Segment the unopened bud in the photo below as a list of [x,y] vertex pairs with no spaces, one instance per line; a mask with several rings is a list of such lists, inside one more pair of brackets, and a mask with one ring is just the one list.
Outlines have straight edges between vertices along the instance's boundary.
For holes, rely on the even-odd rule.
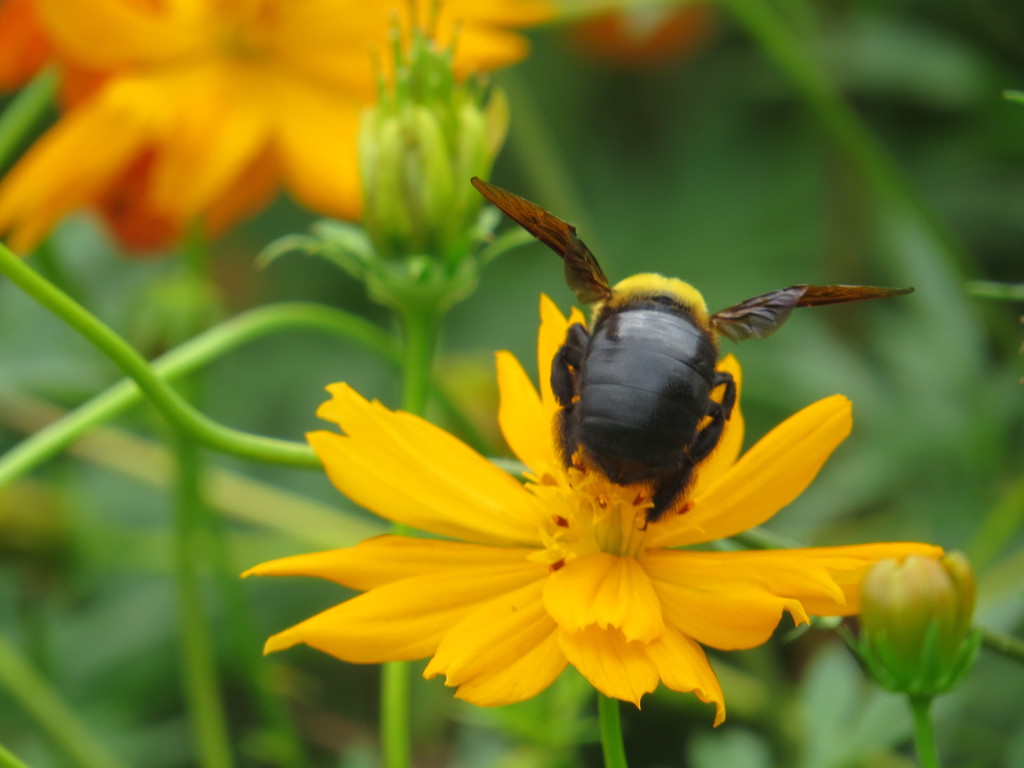
[[407,62],[396,62],[391,82],[383,88],[380,102],[364,117],[360,137],[360,171],[364,194],[364,225],[380,258],[397,259],[426,255],[453,266],[469,256],[472,228],[483,202],[468,183],[473,176],[488,176],[507,127],[507,108],[501,95],[488,95],[478,82],[456,82],[451,67],[451,50],[437,49],[429,39],[417,39],[409,49]]
[[963,553],[951,552],[939,559],[911,556],[901,561],[887,560],[879,562],[868,572],[862,587],[861,634],[857,649],[872,675],[886,688],[916,696],[933,696],[951,689],[957,685],[972,665],[981,636],[971,631],[975,585],[970,565]]

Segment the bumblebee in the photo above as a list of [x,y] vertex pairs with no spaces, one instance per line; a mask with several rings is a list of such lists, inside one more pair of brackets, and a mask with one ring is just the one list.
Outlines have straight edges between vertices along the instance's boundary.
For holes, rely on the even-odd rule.
[[736,386],[731,374],[716,370],[718,334],[737,341],[771,335],[796,308],[901,296],[914,290],[844,285],[798,285],[760,295],[710,315],[701,294],[685,281],[650,273],[636,274],[611,287],[594,255],[578,237],[574,227],[521,197],[474,178],[471,183],[490,202],[563,258],[566,282],[582,304],[595,303],[590,331],[578,323],[572,325],[552,364],[551,387],[560,407],[557,422],[557,440],[562,462],[598,470],[618,486],[641,484],[650,489],[652,505],[646,512],[647,524],[660,520],[689,489],[696,467],[714,451],[736,402]]

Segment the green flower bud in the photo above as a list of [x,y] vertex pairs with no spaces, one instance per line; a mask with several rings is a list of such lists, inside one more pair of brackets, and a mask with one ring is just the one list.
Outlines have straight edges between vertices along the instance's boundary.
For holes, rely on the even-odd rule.
[[980,640],[980,634],[971,631],[975,587],[973,573],[963,553],[952,552],[939,559],[911,556],[902,561],[888,560],[879,562],[868,572],[862,586],[861,634],[857,649],[873,677],[886,688],[920,697],[930,697],[949,690],[957,685],[972,665]]
[[289,236],[272,243],[259,258],[264,266],[285,254],[297,251],[326,258],[365,284],[371,299],[400,312],[438,317],[475,289],[482,266],[515,245],[493,243],[493,230],[500,217],[471,185],[471,177],[487,178],[508,131],[509,106],[502,92],[487,88],[480,79],[456,80],[453,68],[453,49],[439,48],[424,30],[413,28],[406,45],[396,28],[392,61],[382,74],[378,104],[364,112],[359,135],[359,164],[364,206],[361,227],[341,222],[318,222],[310,236]]
[[507,107],[501,95],[488,95],[478,82],[456,82],[451,66],[451,50],[439,49],[419,32],[414,32],[415,38],[407,54],[396,48],[396,60],[390,82],[382,86],[379,104],[368,112],[360,132],[360,171],[364,194],[363,224],[379,257],[390,260],[426,255],[452,266],[468,257],[473,244],[472,230],[483,201],[468,182],[472,176],[488,176],[507,127]]

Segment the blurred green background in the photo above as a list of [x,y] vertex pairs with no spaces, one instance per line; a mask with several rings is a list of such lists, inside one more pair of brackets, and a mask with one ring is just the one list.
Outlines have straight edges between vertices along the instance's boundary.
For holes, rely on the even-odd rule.
[[[1011,633],[1024,622],[1024,396],[1019,303],[972,296],[968,280],[1024,283],[1024,107],[1001,96],[1005,89],[1024,89],[1024,5],[1008,2],[778,2],[774,6],[828,92],[842,94],[857,122],[815,109],[739,10],[759,5],[738,1],[704,8],[710,27],[658,65],[625,66],[581,43],[578,25],[565,23],[532,32],[531,58],[494,78],[510,97],[513,128],[492,179],[575,224],[613,282],[638,271],[657,271],[693,282],[714,310],[767,291],[801,282],[914,285],[916,293],[898,300],[797,312],[776,337],[739,346],[723,342],[743,363],[749,443],[805,404],[838,391],[853,399],[855,428],[807,493],[770,523],[771,530],[814,545],[914,539],[966,550],[980,574],[979,623]],[[143,406],[0,494],[0,632],[27,655],[103,743],[127,765],[170,768],[197,764],[180,682],[166,431],[156,413]],[[756,651],[712,655],[730,708],[727,724],[712,732],[709,713],[691,696],[659,692],[645,699],[642,713],[623,708],[630,765],[831,768],[911,766],[910,720],[900,699],[871,688],[835,634],[813,631],[791,639],[784,624],[774,641]],[[216,362],[191,384],[206,414],[233,427],[293,439],[321,426],[314,414],[328,383],[342,380],[394,407],[401,396],[397,371],[371,354],[328,337],[296,332],[261,339]],[[418,766],[599,766],[589,689],[569,673],[538,700],[489,712],[455,702],[439,680],[415,685],[414,730]],[[510,349],[533,371],[539,291],[570,307],[558,260],[541,245],[529,245],[487,267],[478,290],[447,317],[436,373],[474,425],[473,443],[492,454],[505,452],[496,433],[493,350]],[[350,506],[318,472],[249,465],[210,454],[234,573],[268,558],[350,544],[383,525]],[[118,371],[80,338],[9,284],[0,284],[0,450],[120,379]],[[377,668],[345,665],[303,647],[263,661],[273,695],[292,711],[309,766],[374,766]],[[92,219],[68,220],[55,239],[56,261],[76,296],[151,357],[167,348],[166,328],[181,320],[176,260],[124,260]],[[266,636],[341,600],[341,589],[312,581],[266,580],[240,585],[256,621],[245,627],[221,596],[215,563],[204,580],[238,766],[288,764],[250,691],[242,646],[257,652]],[[227,313],[282,300],[308,300],[343,307],[391,329],[388,313],[368,301],[362,287],[324,262],[293,255],[259,271],[253,259],[270,240],[306,229],[314,217],[284,200],[212,246],[217,289]],[[938,702],[939,748],[949,766],[1024,766],[1024,667],[985,650],[963,688]],[[36,767],[75,765],[24,708],[0,692],[0,742]]]

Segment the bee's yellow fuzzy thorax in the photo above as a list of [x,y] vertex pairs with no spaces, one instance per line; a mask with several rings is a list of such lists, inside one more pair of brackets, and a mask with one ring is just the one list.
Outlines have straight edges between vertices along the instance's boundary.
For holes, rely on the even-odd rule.
[[707,326],[708,316],[706,304],[702,295],[691,284],[676,278],[670,278],[654,273],[641,273],[626,278],[613,286],[613,296],[594,309],[598,313],[603,308],[616,309],[633,300],[658,296],[668,297],[685,309],[689,310],[700,325]]

